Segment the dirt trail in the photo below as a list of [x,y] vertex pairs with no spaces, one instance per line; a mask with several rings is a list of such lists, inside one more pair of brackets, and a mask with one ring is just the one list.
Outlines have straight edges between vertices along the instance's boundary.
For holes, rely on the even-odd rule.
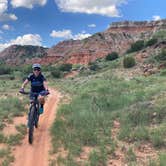
[[11,165],[16,166],[48,166],[49,164],[48,159],[49,161],[49,151],[51,148],[51,140],[49,132],[49,130],[55,118],[56,114],[57,105],[60,99],[60,93],[56,92],[58,91],[50,90],[50,94],[45,105],[44,110],[45,108],[44,114],[40,116],[39,124],[39,128],[35,130],[34,134],[34,138],[33,145],[30,145],[28,142],[28,138],[27,134],[21,146],[16,147],[13,153],[15,157],[15,162]]

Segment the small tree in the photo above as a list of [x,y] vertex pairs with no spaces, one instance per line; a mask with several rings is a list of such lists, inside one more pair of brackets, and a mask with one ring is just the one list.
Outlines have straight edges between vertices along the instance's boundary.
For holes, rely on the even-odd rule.
[[7,66],[3,65],[0,65],[0,75],[6,74],[10,74],[11,72],[11,68]]
[[144,48],[144,40],[140,40],[136,42],[131,45],[131,47],[127,52],[129,53],[138,51]]
[[106,58],[106,60],[111,61],[112,61],[118,58],[118,53],[116,52],[112,52],[112,53],[107,55]]
[[53,70],[52,72],[51,70],[51,75],[55,78],[60,78],[61,77],[61,73],[60,70]]
[[164,49],[160,52],[162,53],[160,53],[156,56],[155,57],[156,60],[159,61],[165,61],[166,59],[166,49]]
[[157,43],[159,41],[155,38],[151,38],[153,39],[148,40],[145,45],[146,47],[151,46]]
[[90,62],[89,65],[89,69],[95,71],[99,69],[99,67],[97,63],[98,62]]
[[66,71],[70,71],[72,68],[72,64],[63,64],[59,66],[59,70],[64,71],[62,72]]
[[124,68],[130,68],[134,66],[135,66],[136,63],[134,58],[132,57],[125,57],[123,60],[123,64]]

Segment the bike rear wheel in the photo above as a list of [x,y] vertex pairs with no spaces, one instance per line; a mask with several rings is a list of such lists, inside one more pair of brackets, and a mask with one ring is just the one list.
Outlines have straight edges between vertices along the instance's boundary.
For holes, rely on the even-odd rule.
[[35,110],[35,106],[33,106],[30,108],[29,119],[29,134],[28,132],[29,136],[28,134],[28,140],[31,145],[33,142],[33,138],[34,124],[34,118]]

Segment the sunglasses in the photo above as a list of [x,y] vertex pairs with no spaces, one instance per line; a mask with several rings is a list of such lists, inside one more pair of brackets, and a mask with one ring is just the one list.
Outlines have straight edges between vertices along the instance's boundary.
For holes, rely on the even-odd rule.
[[36,71],[40,71],[40,68],[35,68],[32,70]]

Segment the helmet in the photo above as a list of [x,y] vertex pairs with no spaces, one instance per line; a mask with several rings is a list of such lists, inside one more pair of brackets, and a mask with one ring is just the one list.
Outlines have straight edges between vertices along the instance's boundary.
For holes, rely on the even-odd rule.
[[33,70],[34,68],[38,68],[41,69],[41,65],[36,63],[37,64],[33,64],[32,66]]

